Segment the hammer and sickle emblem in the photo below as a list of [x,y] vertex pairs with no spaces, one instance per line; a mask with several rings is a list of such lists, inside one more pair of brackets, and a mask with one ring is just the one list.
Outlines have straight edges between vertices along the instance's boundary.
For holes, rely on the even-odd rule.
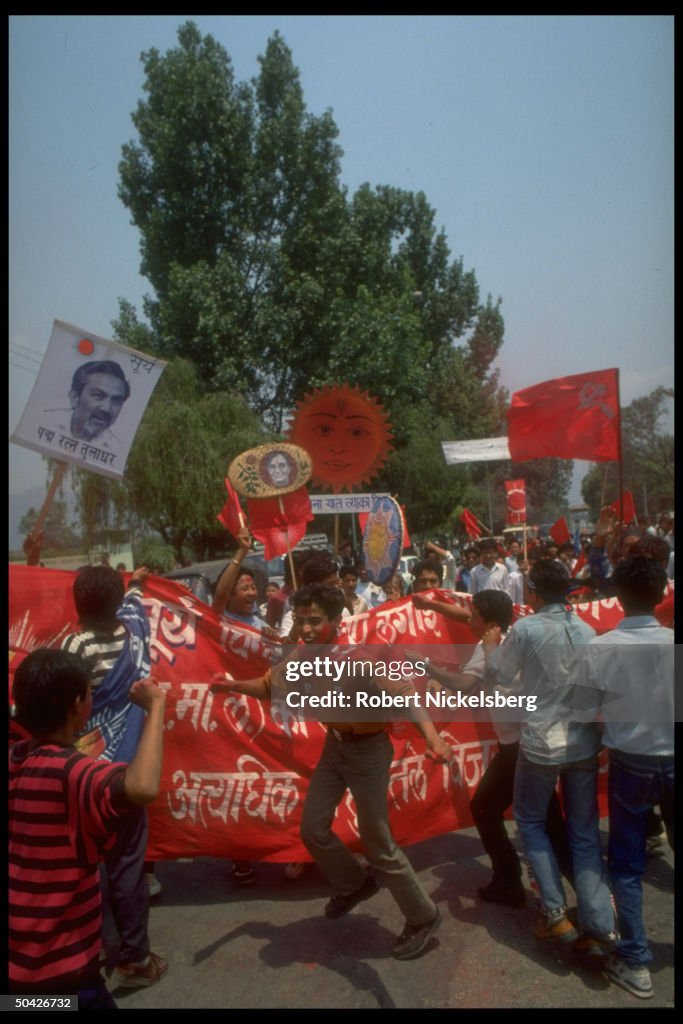
[[595,384],[588,382],[581,389],[579,396],[579,409],[584,410],[590,409],[596,407],[600,409],[605,416],[610,419],[616,415],[614,409],[607,405],[602,399],[607,393],[607,386],[603,383]]

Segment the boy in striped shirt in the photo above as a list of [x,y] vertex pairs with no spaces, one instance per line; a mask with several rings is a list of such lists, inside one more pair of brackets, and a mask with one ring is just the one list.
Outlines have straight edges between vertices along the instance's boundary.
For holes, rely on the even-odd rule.
[[102,917],[98,862],[116,840],[116,832],[136,808],[150,804],[158,794],[161,769],[165,694],[151,679],[137,680],[130,690],[130,699],[148,715],[135,757],[127,764],[96,761],[76,751],[75,740],[89,718],[92,704],[90,671],[81,658],[63,651],[40,649],[29,654],[18,667],[12,688],[17,721],[32,737],[13,744],[9,757],[9,963],[10,991],[22,994],[78,994],[81,1008],[116,1008],[98,971]]

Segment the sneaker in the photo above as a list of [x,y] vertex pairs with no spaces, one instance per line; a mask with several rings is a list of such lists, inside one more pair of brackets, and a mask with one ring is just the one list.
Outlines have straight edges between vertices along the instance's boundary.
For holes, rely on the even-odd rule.
[[147,987],[157,983],[167,972],[169,964],[166,960],[154,953],[150,953],[148,962],[144,967],[132,964],[119,964],[112,974],[112,982],[121,987],[130,988]]
[[482,900],[489,902],[509,905],[514,906],[520,906],[524,904],[526,899],[526,893],[521,881],[508,882],[494,876],[491,882],[486,886],[477,889],[477,893]]
[[543,941],[549,941],[572,942],[578,939],[578,933],[563,911],[541,913],[534,928],[534,936]]
[[407,924],[395,944],[392,951],[393,957],[399,960],[406,960],[413,959],[422,954],[441,922],[441,916],[437,907],[435,915],[431,921],[421,926],[412,926]]
[[293,862],[285,864],[284,873],[285,878],[292,880],[299,879],[303,875],[305,868],[305,863],[301,862]]
[[379,891],[379,887],[375,879],[372,875],[368,875],[360,887],[352,893],[348,895],[335,895],[329,900],[324,909],[324,913],[327,918],[334,919],[345,915],[351,910],[360,902],[370,898]]
[[658,834],[649,836],[646,840],[646,855],[651,855],[663,852],[667,841],[667,833],[665,828]]
[[158,895],[162,892],[162,886],[154,872],[147,872],[146,877],[150,897],[154,897]]
[[652,998],[654,993],[649,969],[644,966],[631,966],[616,955],[611,955],[603,968],[604,975],[610,980],[638,998],[645,999]]
[[256,876],[253,867],[249,862],[234,862],[232,870],[232,876],[235,883],[241,886],[248,886],[256,883]]
[[603,960],[610,956],[614,950],[614,945],[615,937],[607,935],[603,936],[595,936],[583,934],[573,942],[572,951],[577,956],[590,961]]

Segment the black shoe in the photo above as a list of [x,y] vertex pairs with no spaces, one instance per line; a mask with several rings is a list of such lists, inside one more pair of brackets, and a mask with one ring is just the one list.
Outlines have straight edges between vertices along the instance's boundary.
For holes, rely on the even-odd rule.
[[512,906],[520,906],[524,904],[526,899],[526,893],[521,881],[509,882],[495,878],[486,886],[477,889],[478,894],[481,899],[488,902],[511,905]]
[[379,887],[375,879],[372,875],[368,875],[360,887],[352,893],[348,895],[335,895],[329,900],[324,909],[324,913],[327,918],[334,919],[345,915],[351,910],[360,902],[373,896],[379,891]]
[[249,862],[244,862],[240,861],[234,863],[232,870],[232,877],[235,883],[241,886],[248,886],[256,883],[256,876],[253,868]]
[[441,916],[438,907],[434,918],[429,922],[421,926],[413,926],[406,924],[404,930],[397,940],[392,951],[393,957],[399,960],[407,960],[416,958],[424,951],[433,935],[441,922]]

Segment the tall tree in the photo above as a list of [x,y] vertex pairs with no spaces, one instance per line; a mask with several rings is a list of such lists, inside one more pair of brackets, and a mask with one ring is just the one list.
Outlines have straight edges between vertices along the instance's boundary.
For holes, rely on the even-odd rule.
[[[259,60],[259,74],[249,83],[236,83],[230,58],[221,45],[190,22],[178,29],[178,45],[162,56],[155,48],[142,55],[146,91],[133,116],[138,138],[123,147],[119,193],[141,233],[142,270],[155,292],[144,300],[145,323],[129,303],[122,300],[114,331],[122,341],[169,358],[182,357],[195,362],[204,390],[240,394],[269,428],[280,433],[290,412],[309,386],[347,383],[362,386],[383,402],[395,427],[396,450],[378,486],[402,482],[403,496],[421,517],[445,518],[459,495],[436,484],[445,478],[440,440],[489,434],[499,419],[503,392],[491,367],[502,343],[504,327],[499,302],[481,304],[475,274],[452,256],[424,193],[364,184],[349,198],[340,181],[340,150],[332,114],[313,115],[306,109],[298,70],[281,35],[274,33]],[[427,459],[425,429],[433,449]]]
[[[197,362],[206,386],[218,390],[239,389],[275,430],[282,428],[285,415],[306,386],[344,380],[365,386],[372,383],[379,398],[418,399],[425,384],[425,372],[443,350],[478,325],[479,303],[475,274],[450,256],[444,233],[434,227],[434,213],[424,195],[384,186],[362,185],[349,202],[339,180],[341,151],[332,114],[309,114],[291,54],[278,32],[268,41],[258,76],[249,84],[236,84],[229,55],[211,36],[203,36],[191,21],[178,30],[178,45],[162,56],[154,48],[143,55],[146,96],[132,116],[139,138],[123,147],[119,192],[141,233],[142,270],[156,291],[143,308],[149,320],[148,347],[167,357],[181,355]],[[123,304],[116,331],[123,340],[141,336],[141,326],[132,308]]]

